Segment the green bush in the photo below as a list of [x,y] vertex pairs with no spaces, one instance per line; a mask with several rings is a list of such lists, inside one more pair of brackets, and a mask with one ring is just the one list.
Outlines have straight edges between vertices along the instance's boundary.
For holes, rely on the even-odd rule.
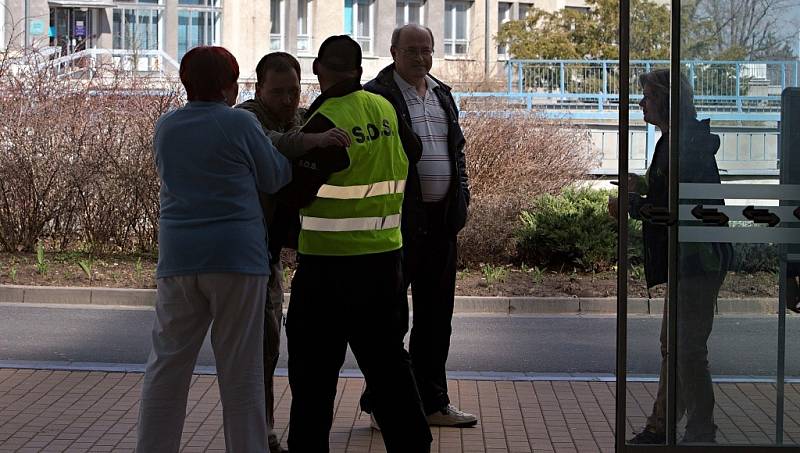
[[774,273],[779,271],[779,261],[778,257],[777,246],[772,244],[744,243],[733,243],[734,255],[730,270],[737,272],[749,273],[762,272],[767,272]]
[[[594,270],[605,270],[611,268],[616,260],[617,237],[616,232],[616,221],[608,215],[607,204],[609,196],[615,196],[617,192],[584,188],[568,188],[558,196],[544,195],[535,198],[531,211],[523,211],[520,216],[522,225],[516,232],[516,250],[518,260],[527,265],[541,265],[550,267],[566,265],[589,271]],[[630,220],[629,225],[629,256],[634,264],[641,262],[641,222]]]

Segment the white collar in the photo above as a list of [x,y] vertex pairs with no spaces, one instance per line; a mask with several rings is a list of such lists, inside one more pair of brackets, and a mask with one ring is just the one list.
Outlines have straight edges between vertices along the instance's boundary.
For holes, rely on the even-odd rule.
[[[403,91],[410,89],[416,90],[416,88],[403,79],[395,69],[393,72],[393,77],[399,88]],[[427,91],[432,91],[436,87],[438,87],[438,85],[429,75],[425,75],[425,79],[427,87]]]

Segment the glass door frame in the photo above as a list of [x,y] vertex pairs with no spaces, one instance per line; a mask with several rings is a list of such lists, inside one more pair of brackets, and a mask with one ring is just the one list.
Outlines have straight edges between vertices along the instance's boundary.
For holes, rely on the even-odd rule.
[[[768,451],[798,451],[798,445],[706,445],[678,444],[676,436],[677,353],[677,322],[678,264],[677,260],[678,236],[679,177],[678,172],[678,133],[671,133],[669,147],[669,191],[667,312],[668,316],[668,374],[666,432],[666,443],[661,445],[631,445],[626,443],[627,418],[626,407],[627,402],[628,282],[628,199],[623,195],[628,193],[630,105],[630,0],[619,0],[619,53],[620,63],[618,167],[618,196],[617,294],[616,400],[615,425],[615,452],[620,453],[668,452],[742,453]],[[779,296],[778,341],[776,419],[776,443],[782,443],[784,369],[786,301],[782,282]],[[681,6],[681,0],[671,0],[670,68],[680,68]],[[680,71],[670,71],[670,99],[680,99]],[[670,108],[671,125],[680,125],[680,108]],[[781,263],[781,276],[785,270],[785,263]]]

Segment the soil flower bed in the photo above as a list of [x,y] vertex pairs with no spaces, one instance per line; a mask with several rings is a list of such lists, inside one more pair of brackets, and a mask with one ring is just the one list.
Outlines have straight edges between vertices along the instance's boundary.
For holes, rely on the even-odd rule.
[[[155,278],[156,256],[111,255],[91,258],[85,254],[72,252],[45,255],[40,261],[35,253],[0,253],[0,284],[11,285],[62,286],[125,288],[155,288]],[[477,268],[461,269],[457,275],[456,295],[483,296],[583,297],[612,297],[616,295],[616,272],[586,273],[562,269],[552,270],[511,266],[482,265]],[[777,297],[778,288],[776,275],[767,273],[743,274],[730,272],[719,296],[729,298],[764,297]],[[647,297],[647,290],[643,280],[632,277],[629,281],[629,297]],[[662,285],[650,291],[651,297],[663,297],[664,289]],[[290,265],[284,275],[289,289],[292,271]]]

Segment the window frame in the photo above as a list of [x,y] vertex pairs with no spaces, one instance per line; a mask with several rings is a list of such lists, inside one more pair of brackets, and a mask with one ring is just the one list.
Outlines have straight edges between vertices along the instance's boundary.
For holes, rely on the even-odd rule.
[[[516,16],[513,20],[524,20],[529,15],[531,10],[535,7],[535,3],[525,2],[517,2],[517,7],[515,12]],[[523,15],[521,10],[526,9],[525,13]]]
[[[164,42],[164,19],[165,7],[162,0],[160,0],[156,3],[139,1],[120,2],[112,9],[111,26],[111,48],[114,50],[153,50],[162,51]],[[147,12],[152,25],[153,16],[157,17],[156,28],[156,44],[155,48],[150,48],[148,39],[148,44],[143,48],[133,48],[127,45],[128,42],[132,42],[137,38],[128,39],[127,34],[128,23],[126,20],[127,15],[125,11],[133,11],[134,15],[134,29],[139,28],[139,17],[146,17],[139,12]],[[119,45],[117,45],[117,35],[114,30],[117,25],[115,18],[116,13],[120,13],[119,30]]]
[[[177,8],[178,24],[176,28],[178,35],[177,43],[178,47],[177,54],[178,60],[182,59],[183,55],[191,49],[201,45],[221,45],[222,33],[222,17],[223,9],[222,0],[204,0],[203,5],[180,3],[188,0],[179,0],[179,4]],[[206,18],[205,23],[201,25],[206,33],[210,31],[211,39],[206,38],[203,42],[192,43],[188,31],[191,27],[191,21],[194,13],[206,13]],[[190,24],[186,26],[187,30],[186,49],[181,54],[181,45],[180,34],[181,26],[180,22],[182,13],[189,13],[189,18]]]
[[[447,28],[445,22],[445,37],[443,41],[445,52],[444,50],[445,57],[456,58],[464,58],[469,56],[470,50],[470,34],[472,7],[474,2],[470,0],[445,0],[444,20],[451,20],[451,31],[453,36],[448,37],[446,33]],[[457,20],[458,16],[458,5],[465,5],[465,38],[462,39],[456,38],[457,34],[458,24]],[[464,52],[458,52],[456,50],[459,45],[464,45]],[[450,50],[448,53],[448,46],[450,46]]]
[[[313,52],[313,0],[298,0],[298,12],[297,35],[297,52],[301,55],[311,55]],[[304,2],[305,6],[305,18],[301,18],[299,7],[300,2]],[[305,20],[306,29],[306,33],[301,33],[301,20]],[[305,42],[305,48],[301,49],[300,42]]]
[[[367,55],[374,55],[375,25],[375,16],[376,0],[370,0],[345,0],[345,13],[346,13],[348,1],[350,2],[351,8],[351,30],[345,29],[345,33],[351,36],[362,48],[362,52]],[[368,9],[369,31],[369,36],[358,36],[359,20],[359,11],[365,4]],[[364,41],[368,44],[369,48],[365,50]],[[347,23],[345,19],[345,28]]]
[[[270,41],[270,51],[284,51],[286,48],[286,0],[270,0],[270,32],[269,37]],[[274,2],[278,2],[278,22],[277,20],[278,33],[273,33],[271,28],[276,24],[275,19],[272,15],[272,6]],[[277,48],[275,45],[276,41],[278,44]]]
[[397,27],[411,23],[409,19],[411,8],[413,6],[419,8],[419,25],[425,26],[425,20],[426,0],[396,0],[395,5],[395,12],[402,3],[403,15],[403,19],[402,23],[398,23],[397,17],[395,22]]
[[[198,8],[202,9],[205,8],[218,9],[222,10],[222,0],[200,0],[200,3],[193,2],[190,0],[178,0],[177,5],[178,9],[191,8]],[[163,1],[165,0],[158,0]]]
[[[514,20],[514,2],[498,2],[498,34],[503,24],[510,22]],[[508,46],[506,45],[497,44],[497,51],[498,59],[503,60],[509,59]],[[500,17],[500,5],[508,5],[508,8],[506,12],[505,17]]]

